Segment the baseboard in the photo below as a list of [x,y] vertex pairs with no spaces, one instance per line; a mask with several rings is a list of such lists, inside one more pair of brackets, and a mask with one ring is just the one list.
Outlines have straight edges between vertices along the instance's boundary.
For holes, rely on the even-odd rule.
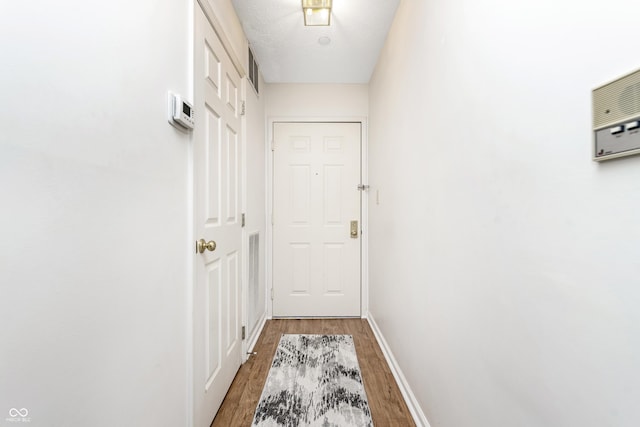
[[366,317],[368,321],[388,364],[404,398],[410,412],[415,422],[418,427],[430,427],[429,423],[398,364],[383,336],[371,313],[367,313]]
[[266,314],[263,314],[263,315],[259,321],[259,324],[257,328],[255,328],[254,332],[249,338],[247,349],[248,352],[252,352],[263,329],[266,323],[267,318]]

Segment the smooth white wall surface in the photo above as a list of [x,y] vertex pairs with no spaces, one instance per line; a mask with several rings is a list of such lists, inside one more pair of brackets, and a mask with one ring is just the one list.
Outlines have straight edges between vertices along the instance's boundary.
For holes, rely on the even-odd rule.
[[166,122],[167,89],[191,97],[191,3],[118,0],[99,3],[64,0],[4,4],[0,22],[4,66],[0,68],[2,87],[0,162],[0,316],[0,425],[6,425],[10,408],[28,408],[31,426],[179,426],[187,423],[187,308],[189,229],[187,180],[190,136],[174,129]]
[[640,11],[639,2],[615,0],[609,2],[555,1],[405,1],[401,4],[370,84],[370,312],[381,329],[432,427],[559,426],[637,426],[640,422],[640,226],[640,156],[599,164],[591,162],[591,88],[640,67],[638,56],[632,53],[640,34],[635,18]]
[[[191,136],[167,124],[167,90],[192,98],[193,1],[116,0],[103,3],[63,0],[53,3],[41,0],[3,5],[0,17],[0,36],[4,64],[0,69],[3,102],[0,106],[0,361],[0,425],[19,424],[8,420],[10,408],[28,409],[29,426],[136,426],[184,426],[189,424],[190,331],[190,292],[193,260]],[[217,17],[235,34],[241,28],[232,10]],[[251,192],[249,205],[256,209],[260,191]],[[264,113],[260,111],[258,131],[264,131]]]
[[359,84],[266,84],[267,94],[266,113],[268,117],[287,118],[315,118],[366,117],[368,113],[368,86]]

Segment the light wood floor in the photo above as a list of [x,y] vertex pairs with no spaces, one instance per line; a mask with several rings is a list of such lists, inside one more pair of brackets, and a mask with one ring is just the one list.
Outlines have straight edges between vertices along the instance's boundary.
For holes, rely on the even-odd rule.
[[258,403],[281,333],[305,334],[349,334],[353,336],[363,380],[375,427],[391,426],[396,427],[415,426],[408,409],[367,321],[363,319],[347,319],[295,320],[288,319],[284,320],[268,320],[254,349],[258,354],[251,357],[239,370],[211,427],[236,427],[251,426],[255,409]]

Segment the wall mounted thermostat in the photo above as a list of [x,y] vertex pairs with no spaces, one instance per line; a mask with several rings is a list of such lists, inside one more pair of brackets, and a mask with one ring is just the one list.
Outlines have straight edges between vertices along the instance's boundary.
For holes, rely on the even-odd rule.
[[179,95],[169,92],[168,95],[168,106],[169,124],[176,125],[183,129],[193,129],[194,125],[194,112],[193,105],[185,100]]
[[640,154],[640,69],[599,87],[593,90],[592,96],[593,106],[593,160],[600,161],[636,154]]

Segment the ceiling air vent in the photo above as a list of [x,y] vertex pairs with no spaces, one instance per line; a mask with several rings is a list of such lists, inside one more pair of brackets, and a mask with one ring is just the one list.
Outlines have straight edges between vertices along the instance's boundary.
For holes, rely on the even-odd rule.
[[249,80],[257,93],[259,94],[259,70],[258,65],[255,61],[255,57],[250,47],[248,50],[249,61],[248,62],[248,70]]

